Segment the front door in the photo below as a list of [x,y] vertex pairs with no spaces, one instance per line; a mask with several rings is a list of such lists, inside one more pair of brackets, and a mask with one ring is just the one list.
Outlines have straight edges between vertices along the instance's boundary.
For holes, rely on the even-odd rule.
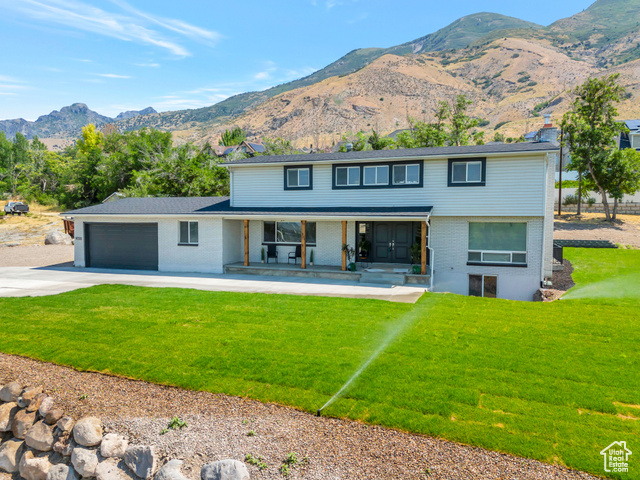
[[373,259],[375,262],[388,263],[411,263],[411,255],[410,251],[413,238],[413,224],[410,222],[374,222],[373,235]]

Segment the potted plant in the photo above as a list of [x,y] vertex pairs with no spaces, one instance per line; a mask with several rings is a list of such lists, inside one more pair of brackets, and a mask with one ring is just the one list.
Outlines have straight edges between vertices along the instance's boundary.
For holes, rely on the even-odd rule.
[[265,251],[264,246],[261,250],[261,263],[265,264]]
[[310,266],[313,266],[314,264],[314,252],[312,248],[310,251]]
[[355,255],[355,250],[350,245],[346,244],[344,244],[342,250],[346,253],[347,261],[347,267],[349,271],[354,272],[356,271],[356,263],[352,262],[351,259],[356,256]]

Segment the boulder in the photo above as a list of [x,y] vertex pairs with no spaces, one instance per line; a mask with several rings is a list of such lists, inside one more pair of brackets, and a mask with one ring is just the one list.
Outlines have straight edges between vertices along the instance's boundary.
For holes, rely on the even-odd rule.
[[100,419],[93,417],[83,417],[77,421],[73,428],[73,435],[76,442],[80,445],[88,447],[100,445],[101,444],[103,431]]
[[16,402],[22,392],[22,385],[17,382],[11,382],[0,389],[0,401],[5,402]]
[[46,398],[47,398],[47,395],[43,393],[39,393],[41,394],[36,395],[34,399],[32,399],[28,406],[27,405],[26,410],[29,412],[34,412],[38,411],[41,405],[42,401]]
[[47,452],[52,450],[54,442],[54,439],[51,426],[46,425],[43,421],[39,421],[32,426],[27,432],[25,437],[25,441],[28,446],[36,450]]
[[100,452],[103,458],[109,458],[114,457],[119,458],[123,458],[128,446],[128,442],[123,436],[112,433],[109,433],[103,437],[102,441],[100,445]]
[[58,231],[51,231],[46,235],[45,240],[45,245],[72,245],[72,240],[71,236],[62,232]]
[[250,478],[246,465],[242,462],[235,460],[228,459],[210,463],[203,466],[201,472],[201,480],[249,480]]
[[76,471],[84,478],[91,478],[96,476],[96,469],[99,462],[96,450],[81,447],[77,447],[73,449],[71,457],[71,462]]
[[129,473],[124,461],[114,458],[109,458],[99,463],[96,469],[96,480],[133,480],[133,475]]
[[12,430],[13,421],[15,416],[19,409],[15,402],[3,403],[5,404],[0,405],[0,432],[7,432]]
[[28,430],[32,427],[36,420],[36,412],[28,412],[24,410],[20,410],[15,414],[12,426],[12,430],[14,437],[20,439],[24,439]]
[[75,424],[73,418],[69,416],[65,416],[59,420],[58,421],[56,425],[58,429],[63,432],[71,432]]
[[168,462],[162,467],[158,471],[153,480],[189,480],[181,472],[182,461],[176,459]]
[[63,464],[52,465],[47,474],[46,480],[79,480],[79,476],[73,468],[67,465]]
[[29,406],[36,397],[42,393],[44,387],[41,386],[37,387],[29,387],[25,388],[18,400],[18,405],[22,408]]
[[47,412],[44,419],[46,423],[50,425],[54,425],[63,417],[64,413],[64,411],[58,408],[53,408]]
[[25,480],[46,480],[47,475],[49,470],[52,466],[47,456],[38,456],[36,457],[32,451],[28,450],[23,454],[19,464],[19,468],[20,476]]
[[11,439],[2,443],[0,447],[0,470],[10,473],[14,473],[18,471],[19,463],[25,448],[25,445],[23,441],[16,439]]
[[152,478],[157,468],[157,458],[154,447],[150,446],[131,446],[127,448],[124,456],[124,460],[127,466],[139,477],[144,479],[148,479]]
[[38,409],[38,414],[39,412],[40,416],[44,418],[49,411],[54,408],[54,401],[52,397],[46,396],[41,401],[40,405]]

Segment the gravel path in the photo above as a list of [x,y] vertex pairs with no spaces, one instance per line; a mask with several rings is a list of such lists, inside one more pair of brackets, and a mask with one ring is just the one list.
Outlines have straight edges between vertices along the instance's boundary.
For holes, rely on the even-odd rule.
[[63,266],[73,266],[74,254],[74,245],[35,245],[11,246],[4,246],[0,245],[0,267],[8,267],[23,266],[28,267]]
[[[279,469],[288,452],[297,452],[299,460],[308,456],[308,463],[294,468],[288,479],[509,479],[593,479],[597,477],[564,468],[442,440],[349,421],[317,417],[291,408],[234,397],[189,391],[89,372],[80,372],[67,368],[19,357],[0,354],[0,384],[16,379],[29,384],[42,384],[64,410],[75,416],[90,414],[100,416],[109,430],[127,435],[131,441],[156,445],[163,459],[178,458],[185,460],[183,471],[188,478],[197,480],[203,463],[225,458],[244,460],[246,454],[263,457],[269,468],[260,472],[256,466],[248,466],[253,479],[282,479]],[[183,430],[172,430],[162,436],[160,432],[175,414],[187,421],[188,427]],[[0,474],[0,480],[9,480],[9,476]],[[252,430],[256,435],[247,435]]]

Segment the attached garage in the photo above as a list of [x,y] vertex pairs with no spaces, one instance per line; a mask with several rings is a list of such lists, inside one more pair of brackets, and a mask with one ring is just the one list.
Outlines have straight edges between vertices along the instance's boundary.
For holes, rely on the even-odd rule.
[[158,270],[158,223],[85,223],[85,261],[87,267],[98,268],[130,269],[143,270]]

